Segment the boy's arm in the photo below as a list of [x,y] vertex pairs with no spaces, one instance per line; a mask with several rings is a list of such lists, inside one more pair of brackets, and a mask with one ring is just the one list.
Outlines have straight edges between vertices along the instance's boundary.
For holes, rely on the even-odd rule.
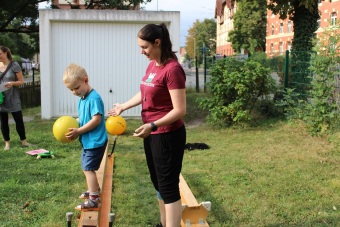
[[85,133],[92,130],[93,129],[98,125],[100,124],[102,116],[101,114],[97,114],[93,116],[91,120],[81,127],[77,129],[78,136],[79,135]]
[[98,125],[100,124],[102,116],[101,114],[97,114],[93,116],[91,120],[81,127],[79,128],[70,128],[68,133],[64,136],[66,136],[66,138],[71,139],[71,140],[76,138],[81,134],[85,133],[93,129]]

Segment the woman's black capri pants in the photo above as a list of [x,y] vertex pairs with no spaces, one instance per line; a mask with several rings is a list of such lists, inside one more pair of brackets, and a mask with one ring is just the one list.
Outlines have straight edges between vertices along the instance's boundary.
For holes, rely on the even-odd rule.
[[159,134],[152,134],[144,139],[144,146],[146,157],[147,164],[149,169],[151,180],[153,184],[155,189],[159,192],[165,204],[173,203],[180,200],[179,183],[179,176],[181,172],[184,152],[186,140],[186,132],[184,125],[178,129],[171,132]]

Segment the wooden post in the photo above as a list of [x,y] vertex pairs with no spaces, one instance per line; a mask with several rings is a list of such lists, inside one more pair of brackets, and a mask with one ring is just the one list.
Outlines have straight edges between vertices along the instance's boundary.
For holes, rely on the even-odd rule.
[[194,227],[209,227],[209,225],[206,220],[208,214],[208,210],[209,212],[211,208],[211,203],[209,202],[204,202],[199,204],[193,194],[188,185],[181,174],[180,175],[180,181],[179,185],[180,189],[182,206],[182,214],[181,227],[185,227],[189,226]]
[[73,212],[67,212],[66,214],[67,222],[67,226],[70,227],[71,227],[72,218],[73,214]]
[[109,216],[109,227],[112,227],[113,225],[114,220],[115,218],[115,214],[113,213],[109,213],[108,218]]

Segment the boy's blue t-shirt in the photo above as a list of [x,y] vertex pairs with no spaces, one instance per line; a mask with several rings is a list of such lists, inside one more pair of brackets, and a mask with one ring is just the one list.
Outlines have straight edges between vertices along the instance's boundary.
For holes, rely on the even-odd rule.
[[105,145],[108,138],[105,125],[104,112],[104,104],[101,97],[93,88],[88,95],[84,98],[85,99],[81,98],[78,103],[78,111],[79,123],[80,127],[84,125],[91,120],[94,115],[101,114],[101,121],[99,125],[90,131],[80,135],[79,140],[82,145],[84,149],[88,149],[97,148]]

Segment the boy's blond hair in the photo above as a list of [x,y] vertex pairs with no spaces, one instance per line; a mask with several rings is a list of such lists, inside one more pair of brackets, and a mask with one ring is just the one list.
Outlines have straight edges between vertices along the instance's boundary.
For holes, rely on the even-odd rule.
[[85,69],[79,65],[75,64],[70,64],[66,69],[64,73],[63,78],[64,83],[71,83],[77,81],[81,81],[88,77],[87,73]]

